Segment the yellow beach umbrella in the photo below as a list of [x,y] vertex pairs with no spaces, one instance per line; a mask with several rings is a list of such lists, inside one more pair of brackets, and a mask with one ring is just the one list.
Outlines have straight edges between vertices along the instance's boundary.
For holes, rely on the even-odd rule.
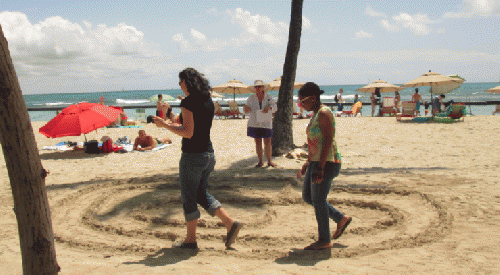
[[356,90],[357,91],[365,93],[374,93],[377,88],[379,88],[379,91],[382,93],[399,91],[403,89],[402,87],[394,85],[382,80],[378,80]]
[[[268,83],[267,82],[268,90],[279,90],[281,85],[281,77],[280,77]],[[293,89],[299,89],[306,83],[296,82],[295,82],[293,86]]]
[[487,92],[496,93],[500,93],[500,86],[499,86],[486,90]]
[[402,85],[402,87],[414,87],[429,86],[433,87],[438,86],[450,84],[460,84],[464,82],[464,79],[456,77],[453,77],[445,76],[441,74],[429,71],[428,73],[425,73],[419,77]]
[[237,80],[231,80],[224,84],[218,85],[212,88],[213,91],[220,93],[226,93],[233,94],[233,101],[235,98],[235,94],[245,94],[254,92],[249,88],[249,86],[242,83],[241,81]]
[[224,96],[212,90],[210,93],[211,97],[219,98],[223,98]]

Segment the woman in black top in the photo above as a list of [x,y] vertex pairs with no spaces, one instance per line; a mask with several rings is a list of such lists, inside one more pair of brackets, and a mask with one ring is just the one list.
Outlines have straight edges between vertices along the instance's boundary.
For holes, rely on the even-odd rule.
[[159,117],[153,117],[155,124],[159,127],[165,128],[182,137],[182,153],[179,165],[181,192],[184,213],[187,225],[187,237],[175,247],[197,249],[196,236],[197,222],[200,216],[197,204],[203,207],[210,215],[219,217],[227,229],[226,247],[230,246],[235,240],[242,224],[233,220],[223,208],[220,202],[207,192],[209,175],[214,170],[215,162],[214,152],[210,138],[210,132],[214,115],[214,105],[209,92],[210,88],[209,83],[202,74],[192,68],[187,68],[179,73],[179,85],[186,96],[181,102],[180,124],[174,124]]

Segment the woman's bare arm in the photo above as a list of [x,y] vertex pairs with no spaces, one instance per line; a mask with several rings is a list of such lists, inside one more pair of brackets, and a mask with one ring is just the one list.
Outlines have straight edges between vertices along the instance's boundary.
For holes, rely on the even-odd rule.
[[157,127],[161,127],[165,128],[178,135],[185,138],[190,138],[193,136],[194,130],[194,124],[193,113],[190,111],[182,107],[183,125],[168,123],[164,120],[161,118],[154,116],[153,119]]

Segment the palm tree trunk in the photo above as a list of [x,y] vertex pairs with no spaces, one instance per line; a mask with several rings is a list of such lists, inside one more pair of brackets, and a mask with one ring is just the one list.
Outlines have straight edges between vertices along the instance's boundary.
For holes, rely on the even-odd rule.
[[278,108],[273,120],[272,156],[277,156],[282,155],[295,147],[293,140],[293,84],[295,81],[298,53],[299,54],[302,23],[302,14],[303,0],[292,0],[291,15],[288,44],[287,49],[277,104]]
[[14,211],[17,219],[24,274],[57,274],[60,269],[57,263],[54,242],[49,206],[45,186],[45,178],[47,174],[40,161],[31,123],[8,48],[8,44],[0,24],[0,140],[4,155],[12,190],[14,202]]

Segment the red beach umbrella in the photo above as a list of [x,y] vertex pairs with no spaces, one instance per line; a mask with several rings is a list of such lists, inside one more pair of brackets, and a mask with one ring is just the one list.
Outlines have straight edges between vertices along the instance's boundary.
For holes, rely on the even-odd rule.
[[40,133],[48,137],[54,138],[68,136],[79,136],[82,134],[86,134],[92,131],[105,126],[116,120],[122,111],[118,109],[95,103],[87,103],[83,102],[75,105],[71,105],[61,111],[61,113],[51,120],[44,126],[39,129]]

